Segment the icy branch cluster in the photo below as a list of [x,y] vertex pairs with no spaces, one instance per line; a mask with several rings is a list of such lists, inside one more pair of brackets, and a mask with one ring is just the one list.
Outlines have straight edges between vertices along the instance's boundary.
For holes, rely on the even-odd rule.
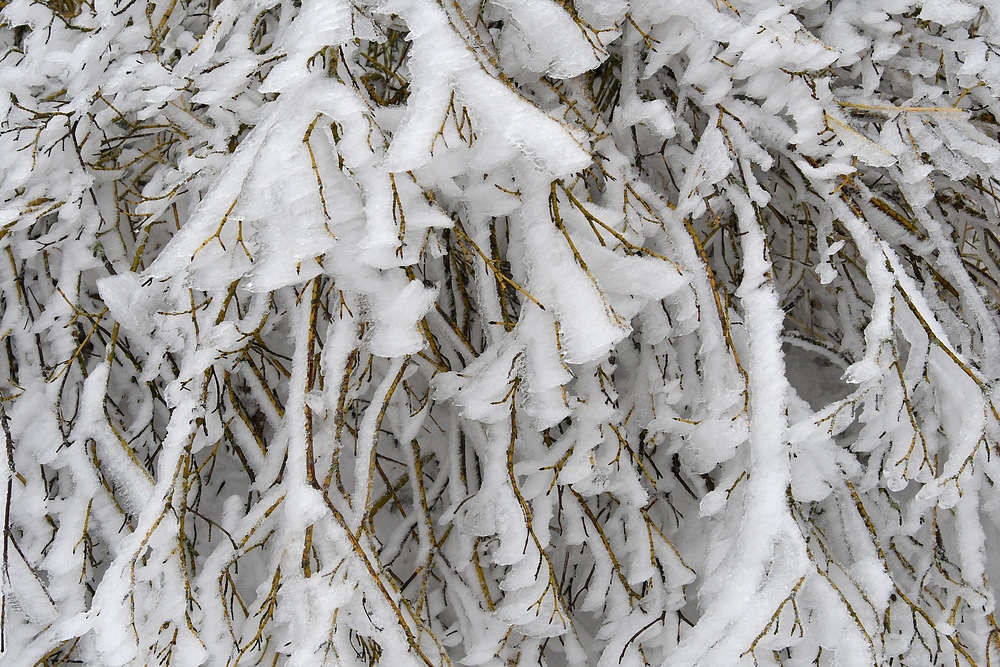
[[1000,329],[1000,5],[959,0],[357,0],[0,0],[0,481],[3,534],[0,658],[4,665],[671,665],[981,665],[1000,662],[995,583],[1000,575]]

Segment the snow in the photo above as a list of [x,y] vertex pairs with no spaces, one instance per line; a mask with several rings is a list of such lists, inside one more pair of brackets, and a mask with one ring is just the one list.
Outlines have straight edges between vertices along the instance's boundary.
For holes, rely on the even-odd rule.
[[0,488],[4,488],[0,662],[111,665],[287,664],[504,665],[986,664],[995,659],[996,526],[1000,525],[998,249],[997,11],[962,0],[723,1],[385,0],[225,0],[209,3],[45,3],[11,0],[0,11],[0,312]]

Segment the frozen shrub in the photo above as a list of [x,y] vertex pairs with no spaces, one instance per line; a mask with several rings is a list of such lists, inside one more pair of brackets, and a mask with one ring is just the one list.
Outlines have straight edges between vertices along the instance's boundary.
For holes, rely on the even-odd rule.
[[1000,574],[1000,414],[1000,205],[1000,19],[995,5],[953,0],[440,0],[0,0],[0,405],[3,533],[0,649],[3,665],[701,665],[990,665],[1000,660],[994,585]]

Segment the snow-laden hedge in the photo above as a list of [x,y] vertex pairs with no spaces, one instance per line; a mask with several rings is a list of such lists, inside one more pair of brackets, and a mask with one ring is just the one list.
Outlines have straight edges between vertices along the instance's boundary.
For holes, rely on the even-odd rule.
[[1,0],[0,19],[0,403],[3,535],[0,660],[5,665],[702,665],[988,665],[1000,662],[994,583],[1000,577],[998,416],[1000,263],[1000,9],[958,0],[634,0]]

